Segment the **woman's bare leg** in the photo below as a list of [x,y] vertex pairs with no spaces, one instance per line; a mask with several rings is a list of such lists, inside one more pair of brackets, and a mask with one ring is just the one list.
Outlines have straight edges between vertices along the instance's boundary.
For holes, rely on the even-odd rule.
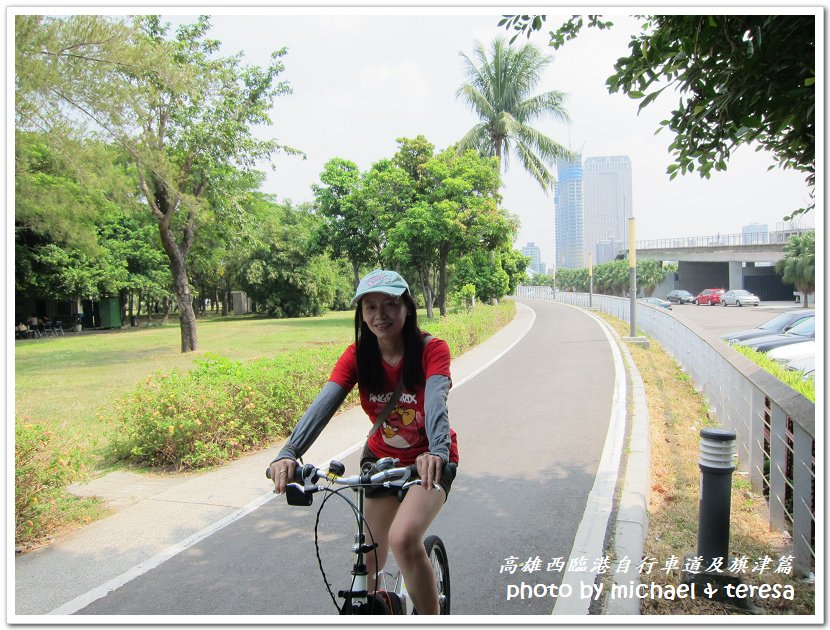
[[[374,551],[367,553],[365,558],[369,577],[368,590],[371,591],[375,589],[375,575],[384,568],[388,557],[389,547],[389,533],[390,527],[401,504],[396,497],[391,496],[372,499],[365,499],[364,510],[366,538],[367,543],[377,542],[378,546],[376,550],[377,556]],[[377,557],[377,566],[375,562]]]
[[439,614],[438,594],[432,567],[426,554],[423,542],[426,531],[442,507],[445,500],[444,490],[425,490],[418,486],[409,490],[395,516],[388,533],[388,542],[404,576],[409,596],[420,614]]

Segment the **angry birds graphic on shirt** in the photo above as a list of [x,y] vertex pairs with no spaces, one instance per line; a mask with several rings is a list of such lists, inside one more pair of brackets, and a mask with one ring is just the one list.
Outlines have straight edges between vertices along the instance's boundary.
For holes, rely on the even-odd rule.
[[410,447],[418,442],[419,438],[419,432],[418,425],[423,423],[423,415],[414,409],[403,407],[396,407],[384,423],[382,427],[382,431],[383,441],[390,446],[401,449]]

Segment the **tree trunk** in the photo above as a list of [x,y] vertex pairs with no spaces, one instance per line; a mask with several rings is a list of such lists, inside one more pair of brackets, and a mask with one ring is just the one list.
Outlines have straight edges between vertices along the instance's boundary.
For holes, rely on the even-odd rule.
[[419,273],[421,286],[427,312],[427,318],[432,320],[434,313],[433,307],[434,301],[434,297],[430,280],[429,267],[425,269],[421,269]]
[[171,271],[173,279],[173,291],[176,297],[181,331],[181,352],[190,352],[198,349],[198,343],[196,329],[196,317],[193,305],[193,299],[190,289],[185,259],[174,240],[169,228],[159,222],[159,230],[163,246],[170,260]]
[[128,294],[126,289],[120,289],[119,294],[120,317],[122,324],[122,328],[124,327],[127,321],[127,304]]
[[358,264],[357,263],[353,261],[352,263],[353,271],[354,287],[356,291],[360,281]]
[[447,290],[446,275],[446,270],[449,252],[449,247],[445,245],[441,245],[439,253],[439,293],[438,297],[439,305],[439,312],[442,317],[446,316],[446,294]]

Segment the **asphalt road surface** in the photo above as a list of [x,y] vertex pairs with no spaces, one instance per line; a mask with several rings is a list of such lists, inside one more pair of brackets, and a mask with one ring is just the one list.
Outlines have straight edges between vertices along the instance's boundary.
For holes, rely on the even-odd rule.
[[[463,615],[550,615],[555,602],[550,598],[506,600],[508,584],[559,584],[563,573],[545,570],[552,558],[568,559],[594,479],[608,428],[614,385],[614,365],[610,346],[599,324],[583,311],[555,303],[527,301],[536,313],[535,325],[521,341],[494,364],[450,393],[451,422],[458,433],[461,463],[450,497],[430,530],[444,540],[449,555],[452,584],[452,613]],[[281,499],[273,500],[79,611],[79,615],[284,615],[337,614],[325,587],[315,556],[313,530],[322,495],[318,494],[311,508],[289,506]],[[345,503],[335,497],[327,502],[320,516],[321,561],[334,590],[348,587],[354,520]],[[544,562],[539,572],[501,572],[510,556],[517,565],[537,556]],[[357,452],[344,460],[349,473],[357,470]]]

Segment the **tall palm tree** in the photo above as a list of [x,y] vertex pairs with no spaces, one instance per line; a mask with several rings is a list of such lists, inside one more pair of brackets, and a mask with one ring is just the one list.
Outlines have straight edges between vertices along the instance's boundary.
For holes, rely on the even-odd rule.
[[808,308],[808,294],[814,292],[815,288],[815,231],[810,231],[800,234],[792,234],[783,245],[784,258],[776,264],[776,269],[782,276],[782,280],[787,283],[792,283],[798,291],[804,294],[803,308]]
[[547,192],[555,180],[548,168],[557,158],[572,158],[572,152],[530,125],[537,119],[547,115],[565,122],[571,121],[563,105],[565,95],[558,91],[550,91],[534,96],[530,94],[539,82],[544,68],[552,61],[552,57],[543,55],[536,47],[529,43],[513,49],[500,37],[491,43],[489,54],[478,40],[474,44],[474,61],[462,52],[467,68],[467,81],[458,89],[457,96],[465,100],[481,119],[458,143],[458,150],[476,149],[483,155],[496,156],[506,171],[511,151],[515,152],[522,165]]

